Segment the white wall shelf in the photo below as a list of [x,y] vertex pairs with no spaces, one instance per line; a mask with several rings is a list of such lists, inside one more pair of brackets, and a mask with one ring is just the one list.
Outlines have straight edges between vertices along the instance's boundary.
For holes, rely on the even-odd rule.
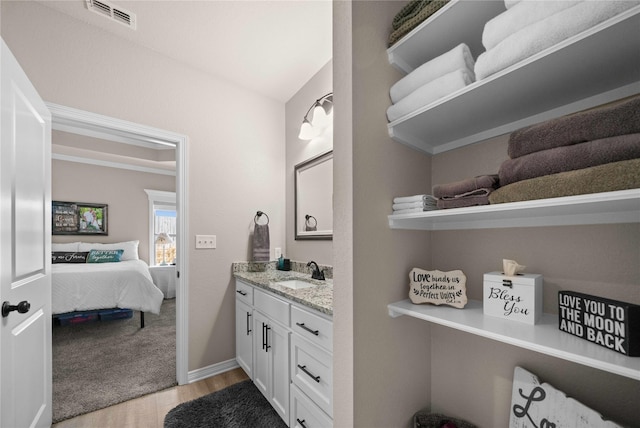
[[449,230],[495,228],[580,225],[627,223],[640,223],[640,189],[632,189],[618,191],[518,202],[422,212],[387,216],[391,229],[433,230]]
[[637,380],[640,380],[640,358],[626,356],[559,330],[557,315],[543,314],[536,326],[483,315],[482,302],[470,300],[464,309],[458,309],[447,306],[415,305],[408,299],[388,305],[389,315],[394,318],[404,315],[424,320],[508,344],[588,366]]
[[[640,93],[640,6],[637,6],[594,27],[456,92],[402,117],[388,124],[389,135],[395,140],[427,153],[436,154],[510,132],[522,127]],[[427,51],[418,46],[429,46],[433,41],[447,39],[449,50],[462,40],[472,47],[475,58],[479,54],[477,44],[481,38],[482,29],[487,19],[500,13],[499,6],[503,6],[502,2],[453,1],[428,19],[388,50],[389,61],[398,68],[409,71],[427,60],[445,52],[444,46],[436,46]],[[447,38],[442,38],[443,28],[456,28],[455,32],[447,31]]]

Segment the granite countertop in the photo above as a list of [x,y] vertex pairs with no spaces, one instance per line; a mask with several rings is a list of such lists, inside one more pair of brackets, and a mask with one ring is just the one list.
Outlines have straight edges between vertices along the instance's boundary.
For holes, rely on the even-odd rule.
[[[249,271],[241,269],[236,269],[234,265],[234,277],[242,280],[252,285],[300,304],[328,315],[332,315],[333,282],[330,277],[324,281],[311,279],[310,274],[293,271],[284,271],[268,268],[262,271]],[[313,283],[316,286],[302,289],[293,289],[277,285],[276,282],[289,280],[298,279]]]

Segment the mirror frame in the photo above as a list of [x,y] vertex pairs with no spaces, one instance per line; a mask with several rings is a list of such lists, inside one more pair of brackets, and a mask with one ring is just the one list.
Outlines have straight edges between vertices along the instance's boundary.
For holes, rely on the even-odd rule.
[[[295,240],[333,240],[333,227],[329,233],[320,233],[322,232],[300,234],[298,227],[298,180],[299,172],[308,168],[310,165],[319,163],[333,158],[333,150],[329,150],[300,163],[294,166],[294,232]],[[333,201],[330,202],[333,206]]]

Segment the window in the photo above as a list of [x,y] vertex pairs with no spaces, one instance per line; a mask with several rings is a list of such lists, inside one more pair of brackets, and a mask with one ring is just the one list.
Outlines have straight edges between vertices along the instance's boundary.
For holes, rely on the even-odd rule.
[[[175,192],[158,191],[145,189],[149,199],[149,223],[150,227],[149,240],[149,263],[151,266],[164,264],[171,264],[175,263],[176,256],[177,218],[176,211]],[[164,244],[156,243],[157,240],[161,233],[165,233],[169,238],[169,242]]]

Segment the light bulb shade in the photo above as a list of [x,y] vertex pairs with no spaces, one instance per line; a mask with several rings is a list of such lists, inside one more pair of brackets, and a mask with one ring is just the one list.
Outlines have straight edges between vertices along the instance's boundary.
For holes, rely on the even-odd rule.
[[320,104],[316,104],[318,105],[313,109],[313,116],[311,122],[314,128],[318,128],[320,130],[324,129],[328,124],[329,120],[324,108]]
[[167,234],[167,233],[163,232],[156,237],[155,243],[156,245],[160,245],[169,244],[173,242],[171,237]]
[[308,120],[305,119],[302,124],[300,130],[300,132],[298,138],[302,140],[310,140],[316,137],[320,134],[319,130],[315,127],[311,125]]

